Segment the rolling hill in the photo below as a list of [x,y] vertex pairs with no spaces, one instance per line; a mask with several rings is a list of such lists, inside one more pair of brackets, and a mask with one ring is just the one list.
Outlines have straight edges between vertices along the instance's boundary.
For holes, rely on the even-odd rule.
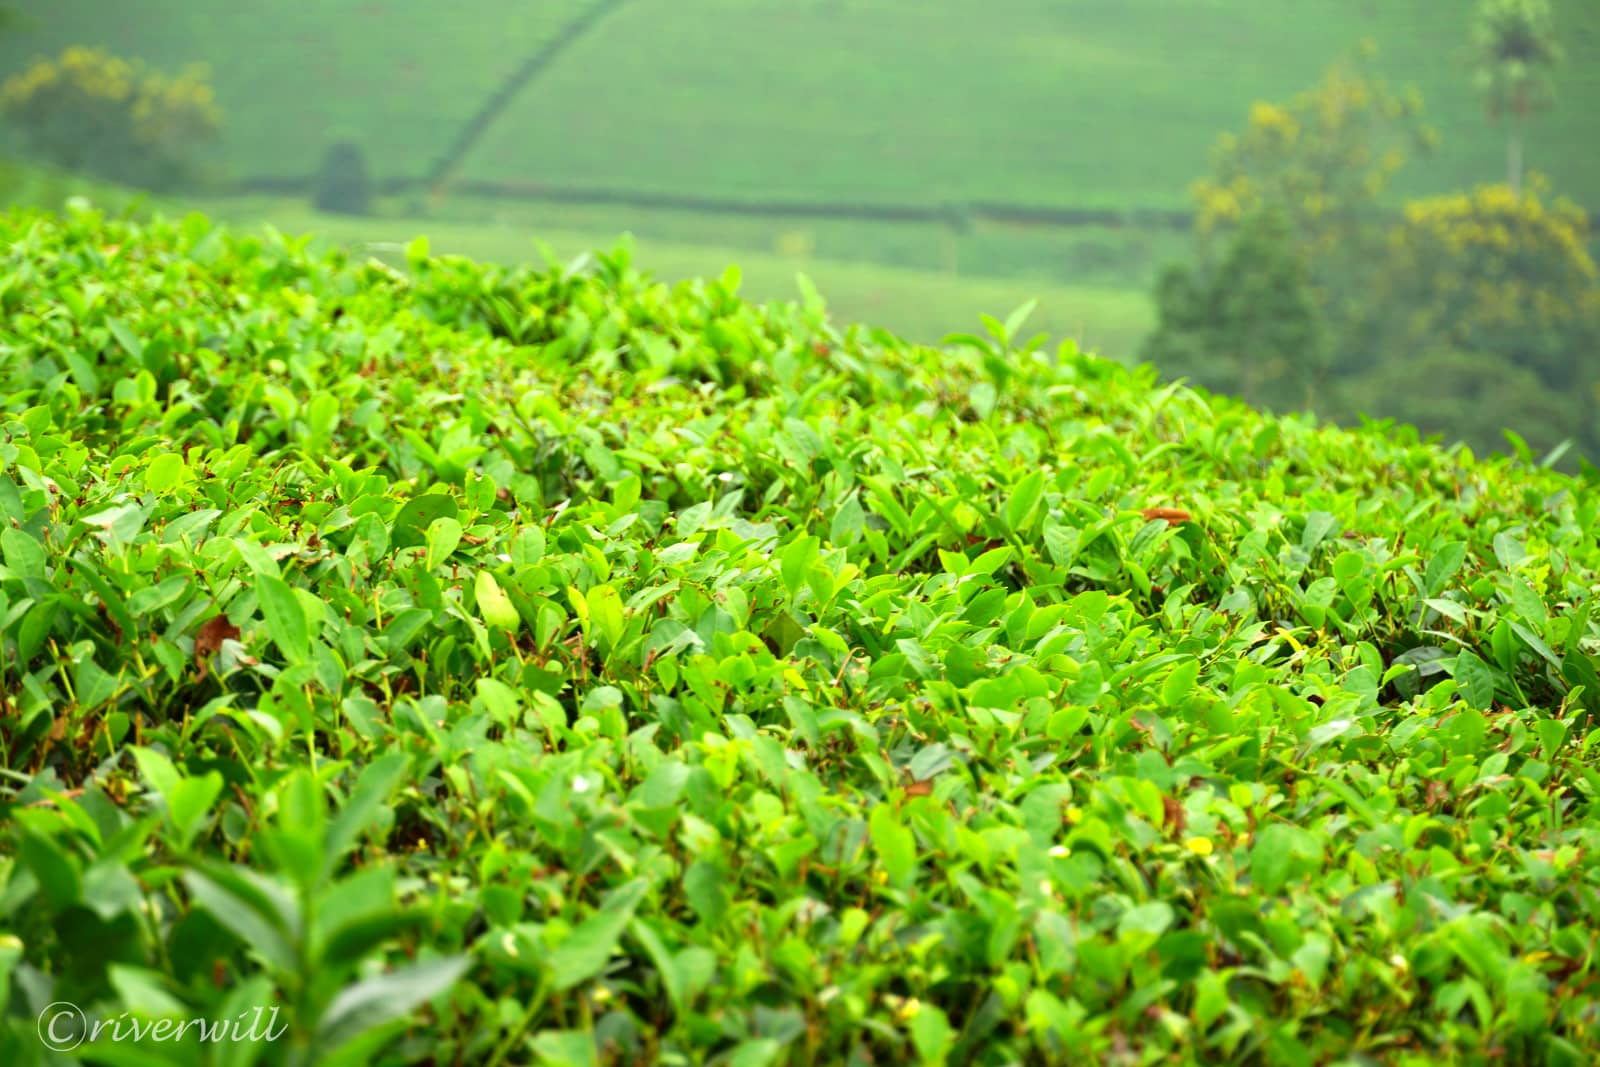
[[[457,165],[463,177],[503,183],[629,189],[727,198],[926,203],[983,198],[1063,206],[1180,207],[1218,132],[1238,125],[1252,100],[1282,97],[1312,82],[1327,64],[1368,36],[1381,44],[1381,65],[1393,78],[1418,84],[1445,139],[1437,157],[1416,166],[1401,187],[1404,192],[1438,191],[1492,179],[1502,172],[1502,138],[1484,122],[1467,70],[1469,0],[1301,0],[1001,0],[983,5],[947,0],[911,4],[881,0],[630,0],[608,15],[519,94]],[[225,161],[235,176],[308,174],[328,141],[349,132],[360,138],[382,176],[420,175],[526,59],[589,7],[577,0],[527,5],[471,0],[442,9],[421,0],[347,0],[309,5],[289,0],[214,5],[161,0],[131,8],[117,0],[22,0],[36,30],[0,41],[0,67],[70,42],[100,44],[164,64],[209,61],[229,116]],[[1560,107],[1531,127],[1528,162],[1553,175],[1560,189],[1591,205],[1600,198],[1600,8],[1586,0],[1557,0],[1567,60],[1559,75]]]

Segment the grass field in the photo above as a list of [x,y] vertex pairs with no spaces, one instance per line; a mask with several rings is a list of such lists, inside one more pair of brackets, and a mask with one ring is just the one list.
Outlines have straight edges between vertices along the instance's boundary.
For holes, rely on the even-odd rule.
[[[1502,139],[1483,122],[1467,64],[1469,0],[1361,3],[1344,0],[1174,2],[1170,0],[1006,0],[980,5],[948,1],[911,5],[883,0],[698,0],[678,5],[638,4],[600,29],[497,125],[466,171],[473,176],[616,184],[741,197],[786,195],[917,202],[1001,196],[1032,202],[1100,206],[1179,205],[1219,131],[1239,126],[1252,100],[1282,98],[1312,82],[1329,63],[1368,36],[1381,44],[1381,68],[1420,87],[1446,140],[1436,159],[1410,176],[1409,188],[1438,191],[1503,174]],[[1561,80],[1565,107],[1533,129],[1530,162],[1549,170],[1562,187],[1589,201],[1600,201],[1600,110],[1600,7],[1587,0],[1558,2],[1570,54]]]
[[[649,217],[664,224],[659,232],[638,234],[635,243],[652,272],[666,282],[719,274],[732,263],[744,273],[743,295],[758,301],[797,299],[796,275],[803,272],[820,288],[837,323],[867,322],[924,343],[977,327],[979,314],[1040,301],[1029,326],[1122,360],[1131,358],[1153,321],[1153,310],[1141,285],[1069,285],[1039,277],[998,277],[952,273],[939,269],[940,236],[914,227],[898,235],[908,262],[925,253],[923,270],[856,262],[836,247],[833,255],[782,250],[782,234],[748,220],[688,219],[667,212]],[[610,210],[488,205],[474,217],[443,219],[408,216],[402,202],[385,202],[388,216],[362,219],[317,214],[298,200],[244,197],[185,202],[146,198],[117,188],[44,169],[0,162],[0,207],[32,207],[58,211],[69,197],[81,196],[113,212],[134,205],[176,216],[197,207],[244,227],[270,224],[287,233],[318,233],[320,240],[365,250],[382,259],[397,263],[400,248],[416,236],[427,236],[438,252],[509,264],[538,260],[537,241],[545,241],[565,258],[610,249],[629,229],[621,212]],[[1102,235],[1108,254],[1113,254],[1115,234]],[[1088,253],[1096,247],[1091,237],[1083,237]],[[774,242],[766,252],[756,251],[764,240]]]
[[[1331,60],[1367,36],[1379,42],[1387,71],[1420,87],[1445,138],[1438,156],[1408,175],[1405,191],[1436,191],[1492,179],[1502,173],[1502,140],[1482,119],[1467,68],[1469,0],[1031,0],[891,2],[887,0],[635,0],[610,17],[522,94],[463,165],[467,177],[734,197],[795,197],[928,203],[979,197],[1079,206],[1179,206],[1218,132],[1238,126],[1252,100],[1285,96],[1309,84]],[[161,0],[130,7],[121,0],[22,0],[40,29],[0,43],[0,66],[74,40],[102,44],[159,61],[210,60],[229,116],[225,160],[237,174],[307,173],[331,136],[355,129],[383,175],[419,174],[509,71],[581,7],[577,0],[526,5],[474,0],[451,6],[447,19],[422,0],[341,0],[310,5],[293,0],[216,4]],[[1559,75],[1560,107],[1529,133],[1528,163],[1553,174],[1559,188],[1594,206],[1600,197],[1600,6],[1589,0],[1556,0],[1567,60]]]
[[[1069,285],[1043,279],[953,275],[932,264],[925,270],[902,269],[805,254],[759,253],[748,247],[638,236],[635,241],[640,260],[663,281],[718,275],[730,264],[738,264],[743,276],[742,294],[755,301],[797,300],[796,273],[807,274],[826,298],[833,318],[840,323],[868,322],[914,340],[933,342],[949,333],[977,329],[981,313],[1012,309],[1037,298],[1039,306],[1028,326],[1120,359],[1131,358],[1154,317],[1146,294],[1136,286]],[[535,213],[470,222],[402,217],[363,219],[318,215],[296,201],[243,198],[202,202],[207,212],[236,223],[270,222],[288,233],[316,232],[325,239],[360,247],[376,244],[375,254],[392,259],[409,239],[425,234],[436,252],[504,263],[537,261],[536,240],[547,241],[563,258],[611,248],[627,229],[617,217],[598,212],[577,217],[594,228],[576,228],[565,218],[566,208],[552,210],[549,223]],[[748,231],[728,230],[723,236],[752,236]]]
[[[1001,278],[1053,278],[1065,283],[1148,289],[1158,265],[1193,252],[1193,239],[1189,232],[1152,226],[1047,227],[978,221],[957,235],[946,225],[934,223],[776,217],[747,214],[715,214],[683,210],[533,201],[519,202],[451,196],[438,206],[438,212],[452,219],[492,225],[544,226],[606,234],[634,231],[639,237],[683,245],[705,245],[763,253],[808,255],[827,260],[877,263],[888,266]],[[428,213],[430,205],[420,197],[401,210],[414,215]]]

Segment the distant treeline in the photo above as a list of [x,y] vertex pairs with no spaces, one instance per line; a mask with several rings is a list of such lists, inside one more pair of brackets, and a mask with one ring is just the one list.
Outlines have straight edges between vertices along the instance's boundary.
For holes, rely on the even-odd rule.
[[[1104,226],[1185,231],[1193,226],[1195,215],[1190,210],[1082,208],[983,201],[927,205],[859,202],[776,200],[739,200],[638,191],[475,180],[457,180],[447,183],[451,194],[482,199],[565,203],[593,206],[618,206],[732,216],[951,225],[960,226],[976,222],[1069,228]],[[252,177],[233,182],[232,189],[241,194],[305,195],[313,188],[313,177]],[[373,188],[383,196],[426,192],[432,185],[424,178],[375,179]],[[1600,211],[1588,212],[1592,229],[1600,233]]]
[[[620,206],[738,216],[960,225],[976,221],[1065,227],[1120,226],[1184,230],[1192,226],[1193,212],[1155,209],[1128,210],[1060,207],[981,201],[928,205],[825,201],[737,200],[646,192],[636,190],[554,186],[544,184],[457,180],[447,186],[453,195],[487,199],[568,203],[595,206]],[[233,182],[234,191],[244,194],[305,195],[312,189],[312,177],[254,177]],[[426,192],[430,183],[418,178],[376,179],[374,187],[382,196]]]

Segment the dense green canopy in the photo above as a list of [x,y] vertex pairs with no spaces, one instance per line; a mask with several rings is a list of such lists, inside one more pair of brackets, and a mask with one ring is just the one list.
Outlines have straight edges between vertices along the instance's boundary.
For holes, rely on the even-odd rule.
[[222,1017],[274,1003],[292,1028],[259,1062],[688,1063],[1329,1062],[1359,1049],[1384,1062],[1593,1062],[1600,1049],[1592,990],[1600,866],[1594,712],[1600,706],[1599,533],[1593,485],[1512,459],[1478,460],[1374,428],[1352,432],[1276,418],[1099,359],[1019,341],[1017,320],[939,351],[829,322],[819,298],[767,309],[740,301],[737,274],[667,288],[636,272],[623,250],[562,268],[505,270],[410,250],[406,273],[278,236],[226,235],[200,219],[131,225],[83,211],[0,219],[0,735],[6,769],[0,873],[0,990],[10,989],[0,1061],[35,1060],[39,1010],[64,999],[95,1017]]

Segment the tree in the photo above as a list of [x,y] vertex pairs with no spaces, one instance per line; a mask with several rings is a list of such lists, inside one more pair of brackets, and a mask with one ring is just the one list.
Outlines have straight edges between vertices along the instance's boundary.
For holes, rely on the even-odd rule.
[[321,212],[361,216],[371,214],[372,184],[365,156],[359,145],[352,141],[345,140],[334,143],[326,153],[316,178],[313,198],[316,209]]
[[1246,217],[1232,235],[1226,251],[1214,268],[1173,265],[1164,272],[1157,286],[1158,327],[1141,354],[1168,376],[1187,376],[1210,389],[1240,395],[1249,402],[1279,408],[1315,406],[1327,382],[1326,338],[1305,258],[1283,213],[1266,208]]
[[1562,54],[1554,34],[1548,0],[1481,0],[1474,32],[1477,61],[1477,83],[1484,94],[1488,116],[1493,123],[1507,120],[1507,182],[1513,193],[1521,192],[1524,124],[1532,114],[1553,102],[1550,73]]
[[37,26],[36,21],[13,5],[0,3],[0,36],[21,31],[33,29]]
[[1580,391],[1552,391],[1534,371],[1489,353],[1443,348],[1421,350],[1408,358],[1390,359],[1366,374],[1343,381],[1342,405],[1351,414],[1412,424],[1425,434],[1441,434],[1448,442],[1463,441],[1477,453],[1506,449],[1503,431],[1510,428],[1541,453],[1570,439],[1588,451],[1594,447],[1593,403]]
[[172,77],[96,49],[68,47],[54,60],[41,60],[0,85],[0,112],[13,123],[40,158],[65,169],[157,191],[172,189],[194,178],[199,147],[219,136],[220,112],[203,68],[193,68]]
[[1473,351],[1533,372],[1551,392],[1584,392],[1600,374],[1600,269],[1590,254],[1588,216],[1579,206],[1565,199],[1546,200],[1546,182],[1536,173],[1519,194],[1503,184],[1408,203],[1403,220],[1391,229],[1387,259],[1375,276],[1374,305],[1381,319],[1377,342],[1385,352],[1406,353],[1434,347]]
[[1410,154],[1430,151],[1437,137],[1423,119],[1423,103],[1417,91],[1395,89],[1368,67],[1377,50],[1370,43],[1328,70],[1319,84],[1284,103],[1256,102],[1241,133],[1224,133],[1213,148],[1211,174],[1193,185],[1197,202],[1196,231],[1203,259],[1211,242],[1249,216],[1269,207],[1285,219],[1309,266],[1313,296],[1344,361],[1361,361],[1358,327],[1370,287],[1371,264],[1382,256],[1385,234],[1381,197]]
[[1371,210],[1412,152],[1427,152],[1437,137],[1423,120],[1423,102],[1415,89],[1395,89],[1368,67],[1377,50],[1369,41],[1358,51],[1329,68],[1318,84],[1283,103],[1258,101],[1251,106],[1244,130],[1220,135],[1211,152],[1211,173],[1192,187],[1198,205],[1197,226],[1201,236],[1227,227],[1269,204],[1283,213],[1294,229],[1313,243],[1337,243],[1349,225],[1370,221]]

